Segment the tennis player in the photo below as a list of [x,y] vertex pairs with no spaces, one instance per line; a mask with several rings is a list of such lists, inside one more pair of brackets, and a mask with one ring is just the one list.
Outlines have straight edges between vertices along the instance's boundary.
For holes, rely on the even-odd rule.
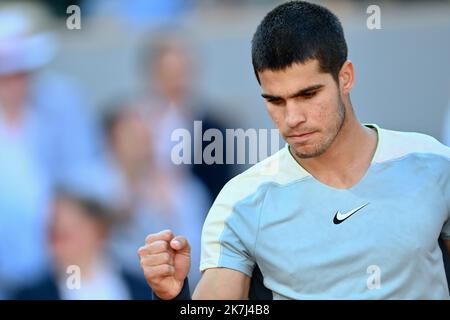
[[[203,227],[201,261],[202,277],[192,297],[196,299],[248,299],[251,276],[256,265],[260,268],[266,288],[271,291],[274,299],[449,299],[442,252],[437,244],[440,238],[450,251],[450,149],[431,137],[423,134],[385,130],[374,124],[361,124],[356,117],[349,95],[355,82],[354,66],[347,58],[347,47],[341,23],[333,13],[321,6],[301,1],[292,1],[279,6],[267,14],[258,27],[252,40],[252,58],[254,70],[270,115],[287,143],[285,148],[229,181],[222,190],[212,206]],[[187,240],[167,230],[147,236],[145,245],[138,250],[144,274],[155,295],[161,299],[189,298],[186,276],[190,265],[190,248]]]

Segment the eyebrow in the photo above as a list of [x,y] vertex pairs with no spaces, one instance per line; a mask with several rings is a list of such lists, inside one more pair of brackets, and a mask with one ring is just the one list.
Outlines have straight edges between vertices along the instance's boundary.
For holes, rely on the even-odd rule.
[[[287,98],[295,98],[319,89],[325,86],[322,84],[317,84],[301,89],[292,95]],[[280,96],[276,96],[265,93],[262,93],[261,96],[266,99],[274,99],[272,100],[278,99],[282,99],[284,98]]]

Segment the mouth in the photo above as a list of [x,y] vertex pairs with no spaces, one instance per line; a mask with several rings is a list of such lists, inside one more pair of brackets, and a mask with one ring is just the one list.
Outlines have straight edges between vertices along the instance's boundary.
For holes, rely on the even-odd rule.
[[306,133],[291,135],[287,136],[287,138],[288,142],[297,143],[303,143],[307,141],[307,140],[313,135],[318,131],[312,131]]

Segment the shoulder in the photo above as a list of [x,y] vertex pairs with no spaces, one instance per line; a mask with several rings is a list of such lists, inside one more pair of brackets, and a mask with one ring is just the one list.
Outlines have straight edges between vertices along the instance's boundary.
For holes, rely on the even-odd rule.
[[450,148],[446,146],[433,137],[425,134],[414,132],[405,132],[382,129],[380,129],[380,142],[383,146],[383,147],[377,157],[378,162],[400,159],[409,156],[427,157],[431,159],[450,160]]

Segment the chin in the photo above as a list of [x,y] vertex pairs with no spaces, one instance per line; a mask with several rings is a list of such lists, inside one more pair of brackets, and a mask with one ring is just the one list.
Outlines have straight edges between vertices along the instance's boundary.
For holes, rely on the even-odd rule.
[[300,146],[292,145],[291,147],[297,157],[301,159],[305,159],[317,157],[323,154],[326,150],[325,148],[320,148],[322,147],[318,145],[314,145],[306,146],[308,145]]

